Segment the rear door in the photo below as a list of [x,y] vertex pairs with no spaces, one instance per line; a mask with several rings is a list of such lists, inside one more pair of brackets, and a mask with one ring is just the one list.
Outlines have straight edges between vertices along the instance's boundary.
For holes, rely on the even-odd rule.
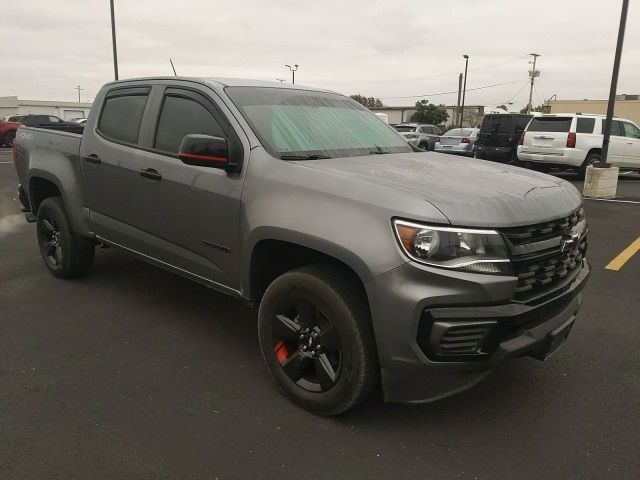
[[561,155],[566,147],[569,132],[572,131],[573,117],[562,117],[556,116],[548,117],[542,116],[533,118],[530,123],[524,138],[523,148],[527,153],[547,155],[552,154]]
[[625,141],[626,145],[623,163],[624,168],[640,169],[640,128],[631,122],[622,122],[625,135]]
[[100,112],[95,131],[86,131],[81,144],[82,174],[90,217],[91,226],[95,233],[110,241],[142,253],[149,254],[143,228],[150,195],[150,185],[141,177],[140,173],[144,166],[144,159],[138,145],[138,139],[145,110],[149,104],[150,86],[144,87],[119,87],[107,92]]
[[243,178],[241,173],[229,173],[223,169],[185,164],[177,157],[180,145],[186,134],[204,134],[227,139],[230,152],[243,152],[240,139],[219,107],[209,96],[188,88],[167,87],[163,94],[155,130],[145,142],[146,151],[142,152],[144,168],[153,170],[160,177],[157,181],[150,180],[149,207],[144,224],[146,231],[154,236],[154,257],[174,266],[225,286],[238,287],[240,218],[240,198]]
[[[623,165],[626,147],[626,140],[623,126],[621,121],[613,119],[611,127],[610,140],[609,145],[607,162],[613,165],[622,167]],[[603,118],[602,123],[603,135],[604,131],[605,122]]]

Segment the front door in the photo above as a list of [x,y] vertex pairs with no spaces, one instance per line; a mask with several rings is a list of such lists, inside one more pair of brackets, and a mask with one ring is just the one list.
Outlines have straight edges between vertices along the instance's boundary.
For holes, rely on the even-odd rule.
[[220,168],[186,165],[178,157],[180,143],[187,134],[203,134],[226,138],[230,145],[230,151],[241,143],[229,123],[213,102],[206,96],[191,90],[176,88],[167,88],[164,94],[155,132],[144,154],[144,168],[154,170],[161,178],[156,181],[150,180],[151,189],[149,209],[146,214],[145,229],[155,237],[155,257],[171,265],[233,289],[238,287],[239,256],[241,174],[228,172]]

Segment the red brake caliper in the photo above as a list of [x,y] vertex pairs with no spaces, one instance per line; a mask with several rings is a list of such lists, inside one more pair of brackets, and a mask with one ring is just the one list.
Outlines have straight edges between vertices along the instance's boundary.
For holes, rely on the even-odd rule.
[[274,350],[277,361],[282,364],[286,359],[288,356],[288,350],[286,346],[282,340],[275,345]]

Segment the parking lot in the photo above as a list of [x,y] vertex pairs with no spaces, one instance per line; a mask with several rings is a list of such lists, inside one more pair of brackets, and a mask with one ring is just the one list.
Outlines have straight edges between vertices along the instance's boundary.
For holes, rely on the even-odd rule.
[[38,252],[34,225],[24,222],[15,193],[16,176],[8,149],[0,150],[0,350],[0,478],[254,478],[603,479],[640,478],[640,301],[638,294],[640,252],[630,258],[618,271],[604,268],[640,235],[640,174],[621,175],[617,201],[584,201],[590,227],[588,256],[593,270],[578,320],[565,346],[545,363],[527,357],[509,363],[470,390],[440,402],[418,406],[387,404],[376,398],[353,413],[335,418],[320,418],[292,405],[276,390],[263,365],[256,338],[256,314],[240,302],[132,258],[115,249],[98,249],[92,273],[83,280],[60,281],[45,270]]

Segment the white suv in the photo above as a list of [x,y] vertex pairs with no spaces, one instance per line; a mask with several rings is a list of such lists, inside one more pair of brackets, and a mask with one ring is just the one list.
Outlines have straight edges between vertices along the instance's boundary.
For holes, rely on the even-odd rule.
[[[521,137],[517,152],[519,160],[529,166],[544,171],[551,167],[570,168],[577,169],[581,177],[584,175],[587,166],[599,161],[603,140],[603,129],[605,122],[605,116],[584,114],[547,114],[535,117],[531,120]],[[640,171],[640,128],[629,120],[613,118],[608,157],[610,164],[626,169]]]

